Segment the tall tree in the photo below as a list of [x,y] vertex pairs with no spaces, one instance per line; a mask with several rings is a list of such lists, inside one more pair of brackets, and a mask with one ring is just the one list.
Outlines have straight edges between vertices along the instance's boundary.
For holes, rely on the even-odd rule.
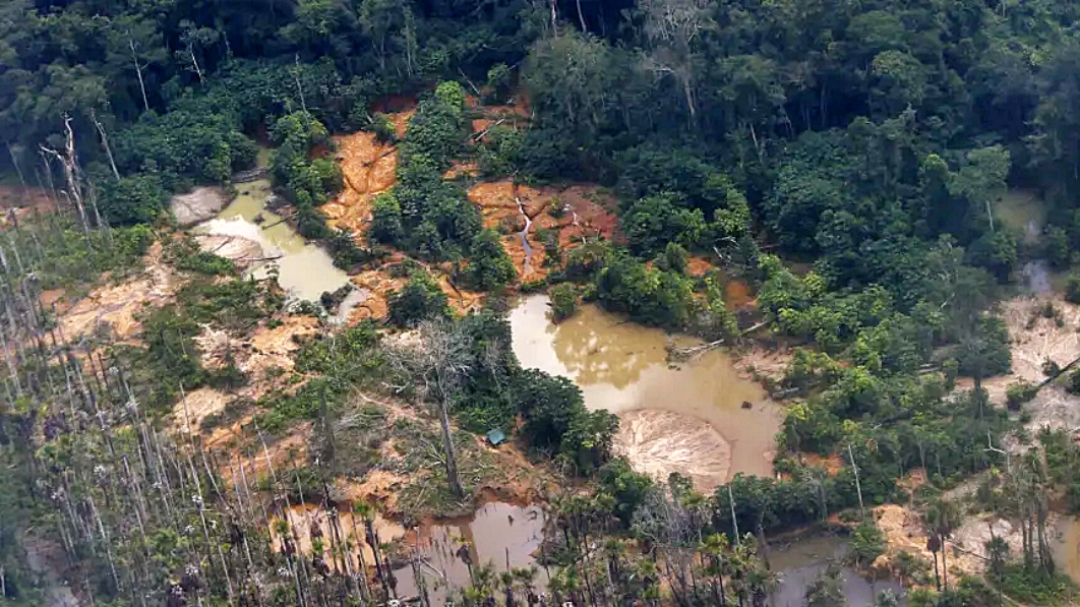
[[660,75],[671,75],[679,83],[691,121],[697,118],[696,86],[701,68],[701,56],[696,46],[705,31],[715,26],[712,14],[715,7],[713,0],[640,0],[637,5],[644,19],[643,32],[651,48],[644,57],[644,67]]

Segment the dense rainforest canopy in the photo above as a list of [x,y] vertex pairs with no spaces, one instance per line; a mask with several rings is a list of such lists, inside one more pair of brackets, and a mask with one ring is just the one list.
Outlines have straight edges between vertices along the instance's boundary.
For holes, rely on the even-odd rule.
[[[1068,270],[1080,242],[1080,4],[1051,0],[163,0],[6,0],[0,7],[0,175],[15,188],[39,187],[76,208],[78,219],[17,232],[5,245],[36,253],[4,267],[4,312],[31,317],[39,351],[54,322],[25,294],[135,267],[167,217],[168,198],[195,185],[223,184],[255,164],[260,145],[272,148],[268,173],[300,233],[324,245],[349,272],[393,251],[416,260],[389,304],[388,325],[417,331],[444,348],[435,353],[382,345],[372,322],[305,344],[295,364],[310,379],[300,389],[261,397],[255,423],[271,434],[302,422],[315,425],[321,462],[341,450],[329,429],[358,386],[414,384],[397,392],[430,404],[440,415],[450,493],[461,495],[449,422],[475,433],[519,420],[524,443],[596,490],[562,503],[558,590],[593,604],[657,599],[662,575],[681,605],[762,603],[772,582],[757,568],[752,537],[827,519],[833,513],[907,497],[897,479],[920,467],[937,487],[977,472],[1009,473],[984,496],[1027,526],[1022,574],[994,556],[994,583],[1053,569],[1044,553],[1045,488],[1057,483],[1076,493],[1075,450],[1058,435],[1041,436],[1052,463],[1006,461],[997,446],[1016,420],[988,402],[980,381],[1010,369],[1009,331],[988,309],[1030,258]],[[689,255],[706,256],[751,285],[758,298],[754,325],[801,347],[774,392],[794,399],[783,426],[776,478],[739,477],[706,499],[678,480],[654,484],[611,455],[615,416],[586,410],[579,390],[566,380],[519,368],[497,302],[518,277],[498,238],[446,170],[463,157],[475,161],[481,176],[533,184],[592,181],[617,195],[618,238],[591,241],[564,252],[551,241],[554,315],[572,316],[579,297],[638,322],[733,341],[750,325],[726,307],[717,275],[690,276]],[[221,511],[208,518],[202,502],[177,516],[169,499],[138,515],[139,545],[121,543],[137,528],[119,505],[108,516],[110,533],[95,508],[133,498],[97,477],[93,459],[71,464],[83,453],[60,439],[76,421],[55,410],[59,389],[83,377],[71,355],[6,356],[4,404],[0,411],[0,443],[17,445],[18,473],[0,478],[0,505],[26,520],[46,503],[65,503],[63,548],[84,560],[83,585],[104,604],[188,603],[164,597],[178,588],[214,604],[336,604],[353,586],[300,586],[310,564],[286,562],[297,588],[279,583],[265,603],[254,572],[283,562],[277,555],[240,553],[244,533]],[[241,333],[284,309],[279,291],[240,279],[234,267],[184,241],[171,241],[164,254],[177,269],[197,275],[169,305],[144,318],[145,344],[112,349],[118,367],[96,390],[116,408],[118,435],[93,435],[118,468],[146,454],[150,474],[194,484],[214,482],[209,463],[175,460],[167,473],[151,418],[182,397],[182,386],[231,388],[248,380],[232,366],[207,371],[191,353],[203,324]],[[321,209],[344,187],[342,171],[327,152],[335,134],[361,130],[397,145],[396,186],[376,197],[366,235],[330,228]],[[1011,187],[1037,192],[1047,205],[1047,224],[1029,238],[993,210]],[[491,309],[456,319],[428,266],[453,264],[455,285],[492,294]],[[703,575],[701,586],[642,561],[628,562],[618,542],[629,536],[664,550],[665,563]],[[525,125],[492,124],[480,138],[470,131],[475,106],[499,103],[523,107]],[[948,584],[923,605],[997,605],[989,590]],[[17,599],[21,572],[14,530],[0,532],[0,580],[8,566],[7,597]],[[931,539],[944,542],[956,524],[949,505],[933,501]],[[607,570],[611,590],[583,590],[576,567]],[[419,100],[403,133],[385,115],[404,98]],[[847,457],[833,475],[803,461],[807,453]],[[827,605],[836,580],[821,579],[809,604]],[[974,377],[975,391],[952,395],[957,375]],[[880,542],[866,523],[855,534],[863,546]],[[1009,393],[1011,406],[1030,397],[1028,385]],[[200,532],[180,538],[183,519]],[[601,554],[593,533],[611,535]],[[99,402],[90,395],[79,406],[90,412]],[[136,400],[153,413],[126,410]]]

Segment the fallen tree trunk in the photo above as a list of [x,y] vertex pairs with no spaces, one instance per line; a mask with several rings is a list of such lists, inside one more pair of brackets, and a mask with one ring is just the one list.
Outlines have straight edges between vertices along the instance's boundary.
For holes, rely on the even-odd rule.
[[[694,346],[679,348],[672,346],[667,347],[669,360],[676,360],[685,361],[709,351],[724,345],[726,340],[723,338],[710,342]],[[767,325],[767,321],[762,321],[738,333],[736,337],[741,337],[757,331]]]

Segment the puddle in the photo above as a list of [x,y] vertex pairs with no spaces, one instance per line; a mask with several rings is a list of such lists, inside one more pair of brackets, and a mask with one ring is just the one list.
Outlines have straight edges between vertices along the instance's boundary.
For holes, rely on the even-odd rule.
[[[542,510],[535,506],[522,507],[493,501],[478,509],[471,518],[422,527],[418,536],[413,535],[411,545],[419,551],[420,571],[433,605],[443,605],[448,595],[470,585],[470,569],[458,554],[462,547],[467,545],[474,572],[480,567],[490,565],[496,573],[533,566],[535,562],[534,553],[540,548],[545,518]],[[394,569],[397,596],[404,600],[419,596],[420,591],[411,563]],[[538,567],[533,586],[538,590],[546,588],[547,577],[543,568]]]
[[771,402],[758,384],[738,376],[728,355],[718,349],[708,352],[693,361],[673,367],[667,363],[665,346],[668,338],[663,331],[624,321],[590,305],[581,307],[575,316],[556,325],[547,320],[547,296],[528,296],[510,313],[514,350],[523,366],[570,378],[582,389],[587,407],[612,411],[624,419],[617,442],[637,469],[667,477],[663,472],[678,471],[693,477],[699,489],[707,492],[739,473],[771,476],[776,434],[783,418],[778,406]]
[[[258,179],[247,183],[236,184],[239,195],[213,219],[200,225],[198,231],[206,234],[241,237],[258,242],[262,247],[266,257],[275,259],[256,263],[250,270],[251,275],[260,279],[266,277],[272,264],[278,268],[278,283],[289,293],[297,298],[317,302],[324,291],[332,292],[348,282],[347,274],[334,266],[331,256],[321,247],[307,242],[276,214],[265,209],[266,202],[271,193],[269,179]],[[260,215],[262,219],[261,225],[255,221]]]
[[[802,607],[805,603],[805,595],[808,588],[827,567],[831,562],[843,557],[849,545],[845,539],[837,537],[818,537],[803,539],[781,549],[772,549],[769,554],[771,567],[780,573],[780,584],[768,603],[771,607]],[[875,605],[878,593],[888,589],[892,590],[897,596],[901,595],[902,587],[897,580],[868,580],[849,567],[842,567],[841,572],[843,592],[848,604],[854,606]]]

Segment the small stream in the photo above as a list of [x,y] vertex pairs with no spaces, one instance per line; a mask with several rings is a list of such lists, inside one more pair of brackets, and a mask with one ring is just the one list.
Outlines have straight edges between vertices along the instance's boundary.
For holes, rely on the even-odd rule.
[[533,222],[526,212],[524,205],[520,198],[515,196],[515,200],[518,206],[520,212],[526,224],[519,234],[525,255],[523,270],[523,275],[527,275],[531,269],[531,257],[533,251],[528,239],[528,233]]

